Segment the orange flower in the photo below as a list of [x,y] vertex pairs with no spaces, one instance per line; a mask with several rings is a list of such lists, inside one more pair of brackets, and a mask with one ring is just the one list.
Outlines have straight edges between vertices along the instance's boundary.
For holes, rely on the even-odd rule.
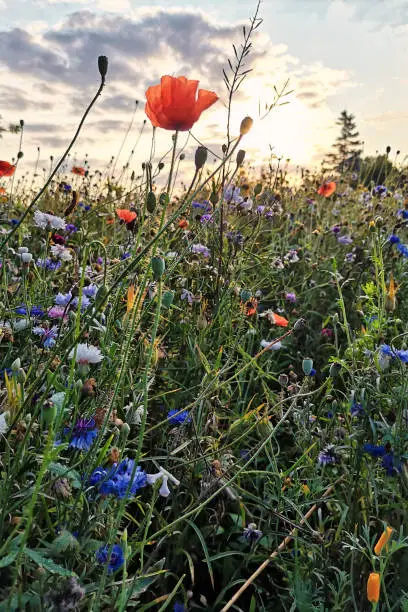
[[178,224],[179,228],[183,229],[187,229],[189,226],[189,222],[185,219],[181,219]]
[[285,318],[275,313],[272,313],[272,315],[273,323],[278,326],[285,327],[289,326],[288,325],[288,320]]
[[72,169],[72,173],[77,175],[84,176],[85,176],[85,169],[82,167],[73,166]]
[[199,118],[202,112],[208,108],[218,100],[218,96],[213,92],[206,90],[198,90],[197,96],[198,80],[189,80],[185,77],[179,77],[163,76],[160,83],[147,89],[146,94],[147,102],[144,110],[154,126],[169,130],[184,131],[188,131]]
[[0,161],[0,178],[3,177],[9,177],[13,175],[15,171],[16,167],[16,166],[9,163],[5,161]]
[[387,527],[379,539],[374,549],[374,551],[376,555],[380,555],[385,545],[386,549],[388,549],[388,543],[390,539],[393,532],[393,530],[391,527]]
[[125,209],[116,209],[116,212],[119,218],[127,224],[128,224],[135,220],[137,216],[136,212]]
[[330,196],[335,192],[336,188],[336,183],[334,182],[326,182],[321,185],[317,192],[320,195],[325,197],[329,197]]
[[6,190],[2,187],[0,187],[0,195],[4,195],[6,194]]
[[380,580],[381,582],[380,574],[375,572],[371,572],[369,576],[367,583],[367,600],[372,603],[378,603],[380,595]]
[[109,217],[106,221],[106,225],[107,224],[109,225],[114,224],[114,219],[110,218]]

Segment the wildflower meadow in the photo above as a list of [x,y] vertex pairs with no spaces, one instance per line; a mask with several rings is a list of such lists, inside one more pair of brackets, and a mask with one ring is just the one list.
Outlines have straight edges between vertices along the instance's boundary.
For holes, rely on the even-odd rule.
[[[224,92],[212,92],[192,74],[166,76],[145,91],[145,124],[152,134],[151,146],[140,153],[145,162],[114,171],[112,161],[97,169],[86,158],[73,164],[69,153],[109,85],[109,57],[93,58],[96,90],[68,147],[43,178],[28,167],[22,181],[24,120],[11,136],[19,144],[14,158],[0,161],[0,475],[0,610],[185,611],[408,611],[408,536],[407,532],[408,354],[408,171],[402,158],[385,141],[383,152],[372,158],[362,156],[353,116],[346,112],[340,116],[338,145],[319,168],[291,173],[284,159],[273,157],[263,166],[253,166],[244,147],[256,117],[243,116],[235,133],[229,119],[237,96],[244,88],[254,32],[262,25],[258,11],[243,29],[224,72]],[[214,152],[205,141],[183,151],[183,136],[215,108],[226,99],[227,116],[223,149]],[[266,112],[278,113],[287,93],[279,91]],[[154,140],[160,131],[168,138],[168,151],[159,151]],[[183,161],[190,161],[191,172],[183,173]]]

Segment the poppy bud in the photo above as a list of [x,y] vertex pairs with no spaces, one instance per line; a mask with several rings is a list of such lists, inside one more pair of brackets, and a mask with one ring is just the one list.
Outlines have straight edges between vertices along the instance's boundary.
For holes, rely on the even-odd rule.
[[218,194],[214,192],[212,192],[209,198],[209,201],[214,205],[216,205],[218,203],[219,199]]
[[263,184],[259,183],[255,186],[254,191],[254,195],[256,196],[260,194],[262,190],[262,185]]
[[297,320],[293,326],[293,330],[296,331],[300,331],[302,328],[303,330],[306,325],[306,320],[302,318],[301,318]]
[[391,152],[391,148],[392,147],[388,146],[387,145],[386,150],[387,155]]
[[289,379],[288,375],[284,374],[280,374],[278,378],[278,380],[279,384],[283,387],[287,387],[288,383],[289,383]]
[[304,358],[302,364],[302,369],[305,375],[310,375],[313,369],[313,360],[310,358]]
[[165,164],[162,162],[161,161],[158,165],[158,167],[159,171],[163,169]]
[[174,292],[169,290],[169,291],[164,292],[162,299],[162,303],[164,307],[168,308],[172,305],[174,298]]
[[197,171],[201,169],[204,165],[206,163],[207,159],[208,152],[206,148],[202,146],[200,146],[196,149],[195,156],[195,163],[196,169]]
[[24,120],[22,119],[20,119],[20,127],[23,128],[24,126]]
[[163,258],[159,256],[154,256],[156,257],[152,257],[151,262],[154,278],[156,281],[159,280],[164,273],[165,269],[165,262]]
[[380,555],[385,545],[386,549],[388,549],[388,543],[390,539],[393,532],[393,530],[391,527],[387,527],[379,539],[374,549],[374,551],[376,555]]
[[337,377],[340,372],[342,368],[341,364],[337,363],[332,363],[330,367],[329,373],[330,377],[334,378]]
[[118,448],[113,446],[109,453],[108,457],[108,461],[110,464],[114,464],[119,462],[120,454],[120,452]]
[[168,205],[170,200],[168,194],[164,192],[160,195],[159,200],[160,205],[165,206],[167,206]]
[[155,192],[150,191],[147,196],[147,198],[146,207],[149,213],[153,213],[155,211],[156,205],[156,197],[154,193]]
[[179,157],[180,161],[183,161],[185,158],[185,154],[183,153],[181,153]]
[[20,159],[22,158],[24,154],[23,153],[22,151],[19,151],[17,155],[17,158]]
[[44,425],[47,426],[51,424],[54,420],[56,416],[57,410],[57,408],[55,404],[51,402],[45,402],[41,410],[41,419]]
[[249,301],[252,296],[252,295],[251,291],[245,289],[241,291],[240,297],[243,303]]
[[225,154],[227,151],[227,145],[223,144],[222,147],[222,152]]
[[240,135],[242,136],[248,133],[252,127],[253,123],[253,121],[251,117],[247,116],[242,121],[240,127]]
[[367,584],[367,600],[372,603],[378,603],[380,594],[380,574],[375,572],[371,572],[368,579]]
[[236,161],[237,166],[241,166],[245,158],[245,156],[246,152],[243,150],[239,150],[237,154]]
[[108,65],[108,58],[105,56],[99,56],[98,59],[98,67],[102,80],[103,84],[105,82],[105,78],[107,73]]

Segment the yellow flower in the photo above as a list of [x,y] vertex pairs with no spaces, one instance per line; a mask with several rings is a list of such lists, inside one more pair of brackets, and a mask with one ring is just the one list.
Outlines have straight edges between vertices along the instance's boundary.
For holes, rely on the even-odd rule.
[[127,294],[127,313],[129,313],[133,308],[135,301],[136,294],[135,292],[135,288],[133,284],[131,284],[128,289]]
[[390,539],[393,532],[393,530],[391,527],[387,527],[379,539],[374,549],[374,551],[376,555],[380,555],[385,545],[386,549],[387,551],[388,549],[388,543]]
[[367,583],[367,600],[372,603],[378,603],[380,595],[380,574],[375,572],[371,572],[369,576]]

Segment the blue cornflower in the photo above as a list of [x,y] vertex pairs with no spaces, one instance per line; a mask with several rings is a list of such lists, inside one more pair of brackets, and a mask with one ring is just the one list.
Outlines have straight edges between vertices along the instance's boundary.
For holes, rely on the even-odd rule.
[[388,476],[393,476],[402,470],[401,463],[400,461],[397,465],[394,454],[392,451],[383,456],[382,462],[382,466],[385,470]]
[[398,358],[404,363],[408,363],[408,350],[397,350],[396,353],[397,358]]
[[359,403],[353,402],[351,406],[351,416],[354,417],[362,416],[364,413],[365,412],[363,407],[361,403]]
[[353,239],[349,236],[343,235],[345,236],[339,236],[337,237],[337,241],[339,244],[346,245],[353,243]]
[[200,222],[203,224],[208,223],[214,223],[214,218],[211,214],[205,213],[207,214],[203,214],[200,218]]
[[261,205],[257,206],[257,207],[255,211],[257,214],[262,215],[264,212],[266,207],[264,205]]
[[318,463],[323,466],[333,464],[337,462],[337,457],[335,453],[335,447],[332,445],[328,445],[319,453],[318,458]]
[[14,226],[18,226],[20,224],[20,220],[18,219],[12,219],[8,222],[10,222],[10,225]]
[[55,345],[58,334],[58,327],[56,326],[47,329],[39,326],[35,326],[32,331],[36,335],[41,336],[43,344],[45,348],[51,348]]
[[129,252],[125,252],[121,257],[121,258],[119,259],[124,260],[131,257],[131,254]]
[[59,292],[55,298],[55,304],[61,306],[67,306],[68,304],[72,299],[72,294],[70,290],[68,293],[64,294]]
[[95,297],[96,294],[98,289],[97,285],[93,284],[91,284],[83,288],[83,295],[84,295],[89,298],[91,298]]
[[174,425],[179,425],[185,423],[190,423],[192,419],[191,418],[188,411],[184,410],[178,414],[176,414],[180,411],[174,409],[169,411],[167,417],[170,423]]
[[66,225],[65,230],[70,233],[74,233],[78,231],[78,229],[74,224],[70,223]]
[[60,268],[62,264],[61,260],[56,260],[56,261],[49,259],[51,258],[43,259],[39,258],[41,259],[37,259],[36,265],[39,267],[44,268],[51,271],[55,271],[59,269]]
[[5,378],[5,373],[9,377],[13,375],[13,370],[10,368],[5,368],[0,370],[0,378],[3,379]]
[[[112,547],[108,545],[102,546],[96,553],[96,558],[98,563],[104,565],[108,564],[108,573],[111,574],[117,570],[123,565],[124,561],[124,555],[122,547],[117,544]],[[108,557],[110,549],[111,550],[109,558]]]
[[66,192],[71,192],[72,188],[71,185],[64,183],[63,186],[63,190]]
[[78,420],[73,428],[64,428],[64,434],[66,435],[71,432],[71,439],[68,446],[83,451],[88,451],[97,436],[98,432],[93,418],[89,419],[82,418]]
[[386,344],[382,344],[379,348],[381,353],[384,355],[394,358],[395,358],[395,352],[390,346]]
[[173,612],[185,612],[185,607],[183,603],[179,602],[175,602],[174,606],[173,607]]
[[211,210],[211,206],[209,202],[207,201],[202,202],[194,201],[192,203],[192,208],[204,210],[206,212],[212,211]]
[[90,486],[99,486],[99,492],[103,495],[113,495],[121,499],[128,497],[134,497],[139,489],[147,485],[147,477],[145,472],[138,465],[135,470],[135,462],[131,459],[125,459],[118,464],[114,465],[111,469],[107,469],[100,467],[93,471],[89,480]]
[[408,257],[408,247],[405,245],[401,243],[398,243],[397,248],[401,254],[405,257]]
[[384,197],[387,193],[388,191],[386,187],[382,185],[376,185],[378,186],[374,187],[373,192],[372,190],[373,195],[378,195],[376,196]]
[[385,446],[382,445],[378,446],[374,444],[368,443],[363,446],[365,452],[376,458],[381,457],[383,457],[386,453],[386,451]]
[[[81,311],[84,311],[89,306],[90,302],[89,298],[85,295],[83,293],[81,301]],[[72,302],[72,306],[74,307],[78,307],[79,303],[79,297],[75,297]]]
[[400,243],[400,239],[397,235],[393,234],[389,237],[389,240],[390,244],[398,244]]
[[39,318],[44,316],[45,312],[40,307],[36,306],[31,307],[29,311],[26,306],[24,304],[19,307],[16,308],[15,311],[17,314],[24,315],[30,314],[30,316]]
[[86,205],[84,208],[85,211],[89,211],[91,208],[91,206],[90,205]]

